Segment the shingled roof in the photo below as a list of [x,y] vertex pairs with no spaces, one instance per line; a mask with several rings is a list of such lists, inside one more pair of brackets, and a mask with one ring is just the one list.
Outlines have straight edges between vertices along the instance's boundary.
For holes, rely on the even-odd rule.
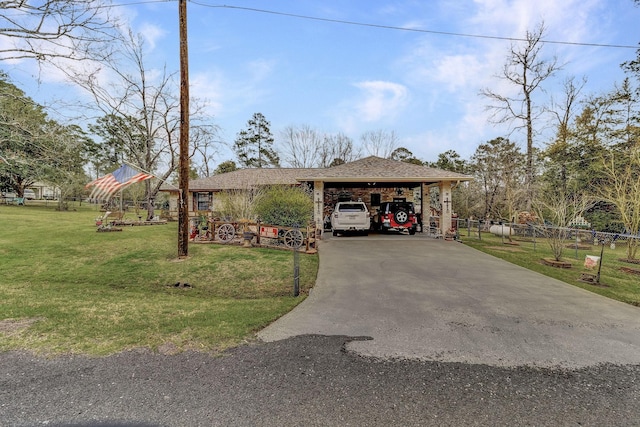
[[310,181],[337,182],[341,181],[360,182],[376,181],[381,182],[387,181],[392,182],[433,182],[445,180],[456,181],[468,181],[474,179],[470,176],[440,169],[372,156],[329,168],[310,170],[304,174],[299,174],[299,178]]
[[249,169],[242,169],[205,178],[197,179],[189,182],[189,191],[200,191],[246,189],[256,185],[294,185],[299,183],[297,177],[301,175],[305,175],[309,173],[313,174],[315,169],[293,168],[253,168]]
[[242,169],[201,179],[190,181],[189,186],[190,191],[203,191],[244,189],[256,185],[294,185],[301,182],[310,181],[339,182],[436,182],[445,180],[454,181],[468,181],[473,179],[471,176],[430,167],[417,165],[399,161],[370,156],[359,160],[328,168],[264,168]]

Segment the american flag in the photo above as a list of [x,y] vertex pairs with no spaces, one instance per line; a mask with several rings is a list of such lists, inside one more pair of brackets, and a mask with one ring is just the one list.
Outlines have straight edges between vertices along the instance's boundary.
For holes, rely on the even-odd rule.
[[89,197],[92,199],[109,199],[114,193],[127,187],[135,183],[143,181],[154,177],[153,175],[139,171],[125,164],[115,171],[86,184],[85,188],[95,187]]

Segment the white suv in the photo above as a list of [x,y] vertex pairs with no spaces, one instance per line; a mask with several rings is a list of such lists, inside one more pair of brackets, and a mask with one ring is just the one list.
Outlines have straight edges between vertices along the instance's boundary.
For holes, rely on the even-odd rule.
[[359,232],[367,234],[370,228],[370,215],[366,205],[364,202],[338,202],[335,207],[334,211],[331,216],[331,223],[334,237],[339,233],[352,232]]

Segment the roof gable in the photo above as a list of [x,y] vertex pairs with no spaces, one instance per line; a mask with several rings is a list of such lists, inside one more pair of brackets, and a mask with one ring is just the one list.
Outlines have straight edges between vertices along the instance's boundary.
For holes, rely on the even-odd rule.
[[313,178],[322,179],[330,181],[345,180],[364,181],[374,179],[379,179],[393,181],[403,180],[424,181],[453,180],[472,180],[471,176],[444,170],[390,159],[386,159],[375,156],[371,156],[355,161],[324,169],[316,169]]

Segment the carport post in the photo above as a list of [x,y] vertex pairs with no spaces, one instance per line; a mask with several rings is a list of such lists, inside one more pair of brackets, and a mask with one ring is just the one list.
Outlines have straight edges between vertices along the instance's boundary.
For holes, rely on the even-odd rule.
[[451,183],[450,181],[441,181],[439,185],[440,201],[441,208],[440,229],[442,236],[445,236],[452,226],[452,212]]

